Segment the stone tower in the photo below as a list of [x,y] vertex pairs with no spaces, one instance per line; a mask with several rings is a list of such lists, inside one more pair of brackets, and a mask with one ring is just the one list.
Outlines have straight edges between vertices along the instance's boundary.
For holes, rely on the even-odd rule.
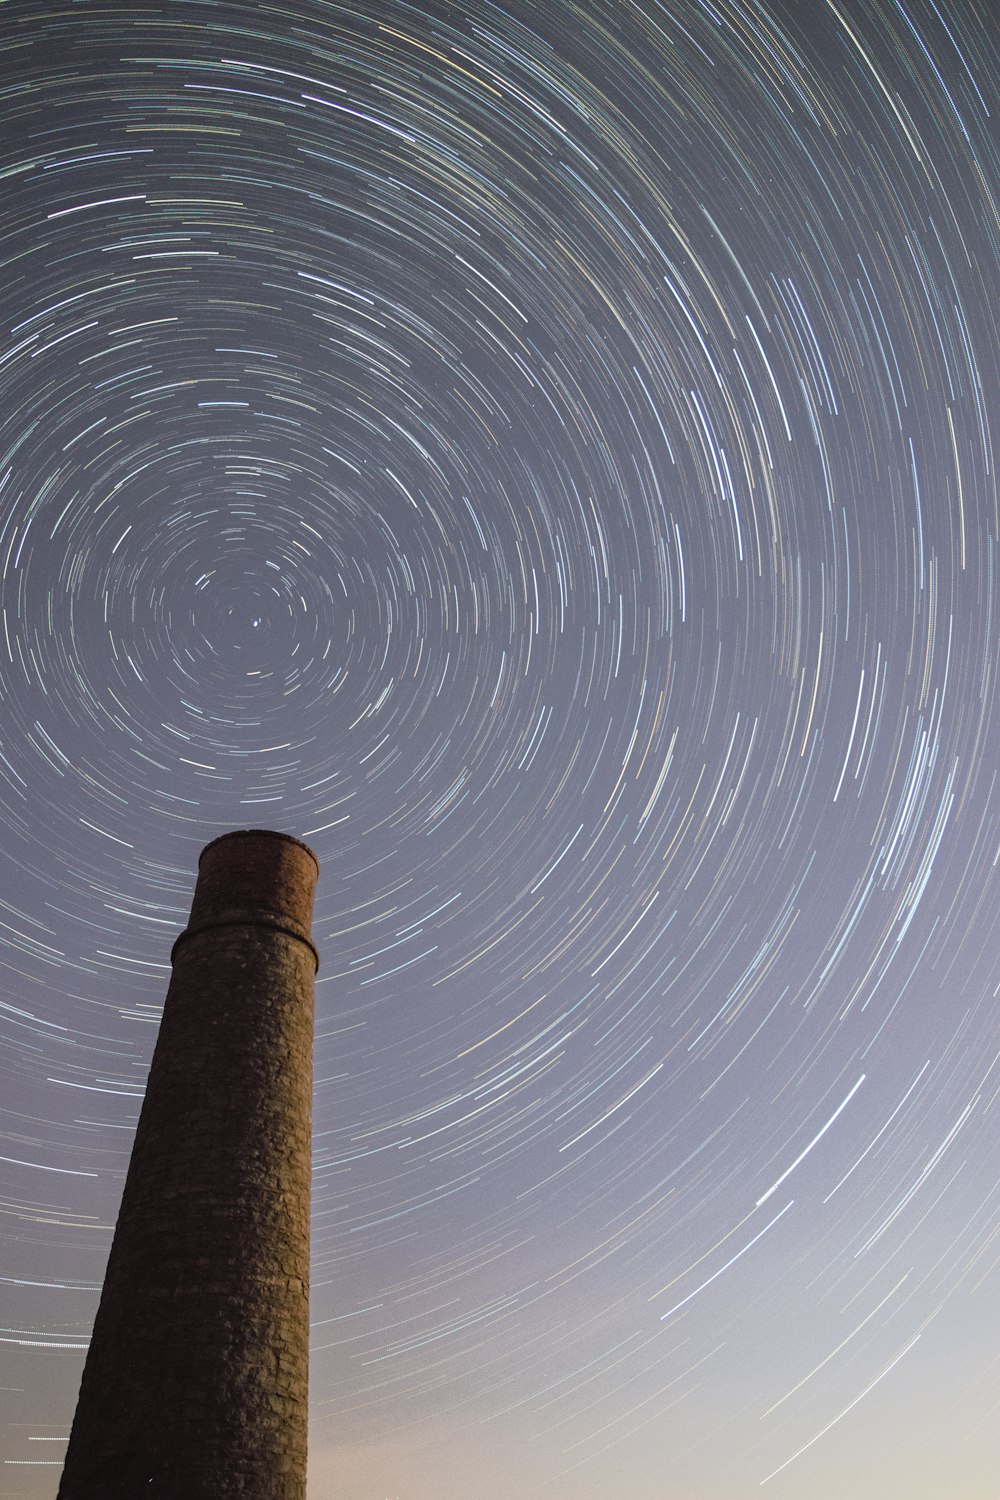
[[172,949],[172,971],[57,1500],[161,1500],[303,1500],[306,1476],[313,986],[318,957],[310,935],[317,860],[304,844],[280,833],[252,830],[223,835],[202,852],[189,924]]

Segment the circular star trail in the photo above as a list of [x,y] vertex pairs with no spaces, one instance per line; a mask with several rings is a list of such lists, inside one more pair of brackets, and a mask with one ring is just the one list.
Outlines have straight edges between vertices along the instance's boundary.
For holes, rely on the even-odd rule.
[[25,1],[0,26],[4,112],[0,317],[0,774],[5,1294],[6,1478],[28,1500],[53,1493],[169,968],[203,843],[231,827],[272,826],[306,839],[319,855],[311,1484],[317,1497],[702,1496],[988,1493],[995,1471],[996,1152],[997,570],[997,36],[987,7],[938,0],[500,5],[181,4],[54,9]]

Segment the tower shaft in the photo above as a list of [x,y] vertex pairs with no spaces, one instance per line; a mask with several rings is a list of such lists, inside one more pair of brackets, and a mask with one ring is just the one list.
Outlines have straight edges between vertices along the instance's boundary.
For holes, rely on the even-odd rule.
[[222,836],[203,851],[189,925],[173,947],[173,967],[57,1500],[160,1500],[303,1500],[306,1470],[313,989],[317,957],[309,935],[317,862],[306,846],[284,835],[255,830]]

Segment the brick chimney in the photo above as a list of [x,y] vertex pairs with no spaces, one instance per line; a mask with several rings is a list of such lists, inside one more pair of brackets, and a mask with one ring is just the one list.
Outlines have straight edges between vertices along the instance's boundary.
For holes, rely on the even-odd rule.
[[227,1500],[303,1500],[306,1482],[313,1004],[313,982],[319,958],[310,936],[317,861],[306,845],[284,834],[252,829],[223,835],[203,849],[189,924],[173,946],[173,966],[57,1500]]

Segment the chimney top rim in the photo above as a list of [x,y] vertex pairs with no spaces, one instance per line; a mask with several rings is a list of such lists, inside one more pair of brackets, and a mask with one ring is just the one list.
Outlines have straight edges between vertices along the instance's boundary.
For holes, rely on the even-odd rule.
[[292,835],[275,830],[260,828],[248,828],[229,831],[217,837],[204,846],[199,857],[199,866],[206,855],[219,844],[228,840],[250,837],[275,839],[295,845],[307,853],[319,871],[319,861],[313,850],[302,840]]

